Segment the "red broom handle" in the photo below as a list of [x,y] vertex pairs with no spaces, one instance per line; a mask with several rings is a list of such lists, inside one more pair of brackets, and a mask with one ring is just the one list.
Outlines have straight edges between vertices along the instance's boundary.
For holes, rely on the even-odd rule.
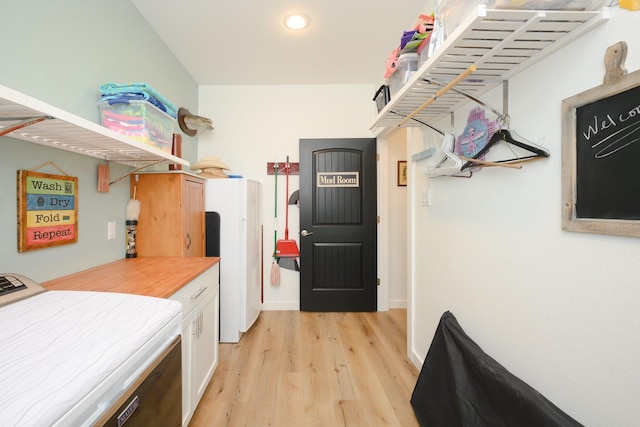
[[285,166],[286,177],[285,208],[286,219],[285,224],[285,240],[288,240],[288,214],[289,210],[288,206],[289,188],[289,171],[290,165],[289,160],[289,156],[287,156],[287,158]]

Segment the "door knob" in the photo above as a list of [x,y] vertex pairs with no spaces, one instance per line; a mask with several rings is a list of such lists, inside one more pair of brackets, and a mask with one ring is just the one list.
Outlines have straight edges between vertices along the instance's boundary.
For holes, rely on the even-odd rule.
[[312,232],[308,232],[308,231],[303,229],[300,233],[302,237],[304,237],[309,236],[315,234]]

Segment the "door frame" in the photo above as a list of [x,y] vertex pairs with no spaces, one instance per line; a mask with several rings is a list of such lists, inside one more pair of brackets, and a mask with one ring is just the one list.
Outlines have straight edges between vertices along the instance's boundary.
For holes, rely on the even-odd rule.
[[[379,298],[381,283],[378,267],[380,262],[378,247],[379,241],[379,167],[378,142],[376,137],[347,138],[300,138],[299,143],[300,175],[300,232],[306,231],[317,235],[310,238],[300,238],[300,273],[298,310],[313,311],[345,311],[366,312],[379,311]],[[346,187],[358,187],[344,190],[329,188],[325,191],[319,181],[320,171],[342,171],[344,167],[361,175],[360,181]],[[325,268],[313,268],[314,259],[319,255],[332,257],[337,256],[352,256],[359,267],[335,260],[336,268],[344,268],[345,278],[352,274],[355,282],[350,284],[335,277],[335,270],[330,269],[324,274]],[[322,203],[317,197],[331,197],[327,204]],[[376,239],[370,238],[373,231]],[[341,185],[327,185],[334,188]],[[330,267],[334,261],[328,260]],[[307,256],[311,257],[305,262]]]
[[[391,241],[390,204],[392,188],[396,185],[396,166],[395,159],[392,163],[389,144],[396,144],[403,142],[409,158],[409,141],[415,134],[411,132],[412,127],[389,134],[384,133],[377,136],[378,174],[378,204],[377,209],[380,220],[378,224],[378,276],[380,283],[378,290],[378,311],[387,311],[392,308],[406,308],[409,316],[411,300],[409,281],[411,277],[409,265],[412,245],[411,240],[410,224],[411,217],[410,213],[411,199],[410,186],[407,190],[407,237],[406,262],[407,274],[406,305],[391,304],[390,297],[390,284],[392,280],[390,264],[392,260],[392,255],[389,250]],[[407,176],[411,177],[413,162],[408,162]]]
[[[378,176],[378,213],[380,220],[378,227],[378,276],[381,282],[378,291],[378,311],[388,311],[390,307],[389,295],[390,291],[389,254],[388,250],[390,237],[389,210],[389,190],[395,180],[395,176],[389,176],[390,165],[389,156],[389,140],[391,136],[387,131],[376,136],[377,140],[378,166],[377,170]],[[415,275],[413,274],[414,256],[413,248],[414,244],[413,235],[413,214],[417,201],[413,193],[413,186],[409,186],[407,197],[407,279],[406,300],[407,320],[406,353],[415,366],[419,367],[421,364],[413,350],[414,344],[413,336],[414,322],[413,315],[415,310],[413,296],[413,288],[415,284]],[[422,131],[407,127],[405,135],[407,151],[407,157],[409,157],[410,149],[414,142],[422,140]],[[411,182],[420,172],[414,170],[412,162],[408,162],[407,174]]]
[[[377,290],[377,311],[388,311],[390,307],[389,294],[390,296],[389,257],[388,246],[390,229],[388,221],[389,215],[389,187],[393,182],[389,180],[395,180],[395,176],[389,177],[390,160],[389,162],[388,135],[381,134],[376,136],[377,174],[378,193],[377,202],[377,209],[380,221],[377,225],[377,261],[378,277],[380,280],[380,285]],[[299,295],[297,301],[278,303],[267,302],[263,304],[263,310],[299,310]],[[407,309],[409,314],[410,299],[409,290],[407,290]],[[268,247],[267,240],[265,240],[265,254],[270,253]],[[270,263],[273,260],[269,258]]]
[[389,262],[389,235],[390,229],[388,221],[389,215],[389,187],[390,183],[388,169],[389,169],[388,140],[383,136],[379,136],[376,143],[377,161],[377,187],[378,191],[377,204],[377,210],[379,218],[377,240],[378,249],[377,254],[378,276],[380,283],[377,290],[377,299],[378,311],[388,311],[390,307],[389,298],[390,291]]

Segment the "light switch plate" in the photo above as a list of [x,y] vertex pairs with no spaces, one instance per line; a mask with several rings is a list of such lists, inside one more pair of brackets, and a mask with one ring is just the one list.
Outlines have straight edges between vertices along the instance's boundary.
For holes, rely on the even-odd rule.
[[431,206],[431,195],[430,190],[424,190],[422,194],[422,205],[425,206]]
[[108,240],[112,240],[116,238],[116,222],[108,222],[107,225],[108,230],[108,234],[107,238]]

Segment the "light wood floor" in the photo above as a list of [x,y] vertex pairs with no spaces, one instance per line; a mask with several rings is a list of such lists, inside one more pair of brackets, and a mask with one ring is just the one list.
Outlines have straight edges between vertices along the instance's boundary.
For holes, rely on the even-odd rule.
[[406,356],[406,310],[392,310],[388,312],[368,313],[309,313],[293,311],[266,311],[261,313],[257,322],[237,344],[220,344],[220,358],[218,367],[190,423],[190,427],[249,426],[301,427],[314,426],[324,427],[343,426],[395,426],[410,427],[418,424],[409,401],[419,372]]

